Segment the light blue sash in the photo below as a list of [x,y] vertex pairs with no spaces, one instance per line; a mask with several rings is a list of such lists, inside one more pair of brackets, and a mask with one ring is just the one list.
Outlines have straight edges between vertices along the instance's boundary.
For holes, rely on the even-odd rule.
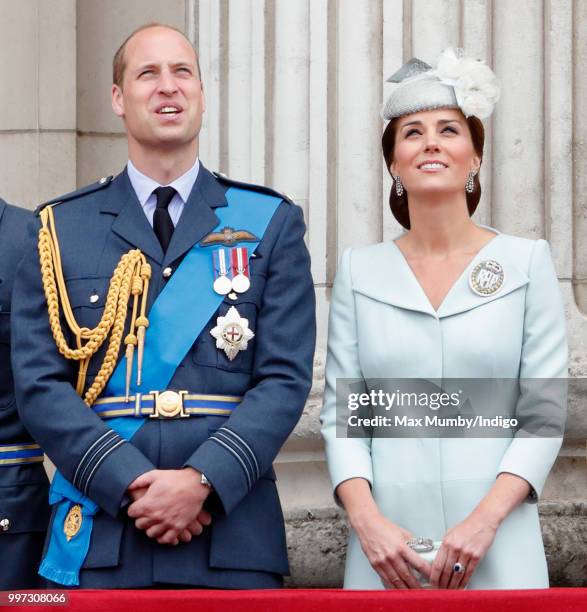
[[[196,243],[191,249],[155,301],[149,313],[149,326],[146,337],[141,388],[137,388],[134,382],[130,393],[166,389],[177,368],[224,298],[213,291],[214,276],[212,260],[212,247],[203,247]],[[94,516],[100,510],[97,505],[57,472],[52,482],[49,498],[50,504],[58,504],[53,521],[48,548],[38,573],[51,581],[68,586],[79,586],[79,572],[88,553]],[[248,230],[261,240],[282,198],[236,188],[229,188],[226,193],[228,206],[215,209],[219,222],[214,231],[220,231],[225,227]],[[130,440],[145,422],[145,418],[119,417],[108,420],[108,425],[124,439]],[[119,362],[103,393],[103,397],[125,395],[126,361],[123,357]],[[82,506],[82,524],[77,534],[68,541],[63,529],[65,518],[74,503]],[[260,242],[246,242],[230,246],[247,246],[251,255]],[[136,362],[135,358],[132,381],[136,381]]]

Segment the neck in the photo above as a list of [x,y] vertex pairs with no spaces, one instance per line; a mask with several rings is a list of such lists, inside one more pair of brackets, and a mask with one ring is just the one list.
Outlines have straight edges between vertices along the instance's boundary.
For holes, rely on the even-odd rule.
[[187,146],[170,148],[161,148],[145,147],[133,141],[128,143],[128,157],[136,168],[143,174],[163,185],[167,185],[187,172],[195,163],[198,156],[198,141],[196,140]]
[[414,195],[409,195],[409,207],[411,228],[407,237],[410,245],[415,252],[421,255],[444,255],[454,251],[465,250],[474,243],[480,229],[469,217],[465,193],[459,194],[436,194],[432,199],[427,193],[425,197]]

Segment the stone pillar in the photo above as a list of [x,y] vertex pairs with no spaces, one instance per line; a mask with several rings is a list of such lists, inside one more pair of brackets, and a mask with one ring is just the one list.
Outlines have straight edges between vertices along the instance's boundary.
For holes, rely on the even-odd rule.
[[[290,194],[303,208],[317,296],[318,332],[314,385],[302,419],[277,459],[280,492],[287,517],[294,586],[337,586],[341,579],[346,534],[343,515],[333,505],[319,428],[330,289],[343,248],[392,239],[401,231],[388,209],[390,178],[381,158],[379,108],[391,90],[385,79],[415,54],[430,63],[446,45],[461,46],[494,67],[504,86],[494,119],[486,123],[486,144],[481,176],[483,199],[474,218],[509,233],[549,239],[566,307],[573,377],[587,377],[587,249],[585,245],[587,173],[587,5],[579,0],[518,0],[514,10],[507,0],[295,0],[24,0],[0,3],[0,78],[4,88],[0,101],[0,197],[31,208],[49,198],[119,171],[127,159],[123,125],[110,108],[111,63],[114,52],[132,29],[154,20],[181,28],[198,46],[207,106],[200,142],[201,159],[211,170],[222,170],[234,178],[263,183]],[[587,491],[585,393],[576,389],[571,396],[566,440],[544,492],[541,509],[549,561],[557,584],[580,584],[583,553],[569,554],[584,524]]]
[[77,99],[76,103],[77,117],[77,179],[78,185],[90,184],[103,176],[119,173],[126,162],[127,150],[122,121],[111,110],[112,60],[114,53],[129,34],[137,27],[155,21],[171,25],[186,32],[186,0],[168,0],[164,3],[151,0],[77,0],[77,6]]
[[0,73],[2,92],[0,98],[0,196],[6,200],[33,209],[44,200],[75,188],[76,160],[75,156],[76,102],[76,35],[75,31],[76,9],[74,0],[23,0],[17,3],[3,2],[0,6]]

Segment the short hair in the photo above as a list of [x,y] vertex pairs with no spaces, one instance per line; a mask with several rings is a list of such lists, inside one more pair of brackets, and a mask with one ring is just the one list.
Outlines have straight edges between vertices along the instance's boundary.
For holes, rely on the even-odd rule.
[[122,89],[122,84],[126,67],[125,56],[125,50],[128,42],[137,34],[142,31],[153,28],[165,28],[176,32],[183,36],[193,49],[195,54],[198,76],[201,80],[201,72],[199,63],[198,52],[194,45],[182,31],[176,27],[158,22],[150,22],[134,30],[124,41],[120,46],[114,55],[112,69],[113,67],[113,83]]
[[[405,188],[402,195],[399,197],[395,191],[395,178],[390,191],[389,202],[390,208],[392,213],[398,222],[406,229],[410,229],[410,222],[408,204],[408,197]],[[384,131],[382,138],[382,145],[383,155],[388,171],[391,172],[397,128],[400,118],[395,118],[389,122]],[[485,135],[483,124],[477,117],[471,116],[466,119],[471,135],[473,146],[477,155],[482,161]],[[466,193],[468,211],[470,217],[475,211],[481,198],[481,187],[479,179],[479,172],[474,176],[474,188],[472,193]]]

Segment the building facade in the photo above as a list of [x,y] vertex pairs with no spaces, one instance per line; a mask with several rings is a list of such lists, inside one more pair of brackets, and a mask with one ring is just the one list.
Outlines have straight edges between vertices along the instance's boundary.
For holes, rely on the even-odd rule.
[[[343,248],[392,239],[401,232],[386,204],[391,181],[382,161],[380,141],[383,125],[378,112],[389,91],[384,80],[413,55],[431,63],[445,46],[458,46],[492,66],[502,82],[502,97],[489,124],[481,175],[483,196],[475,219],[507,233],[549,240],[566,306],[571,354],[570,374],[577,380],[587,376],[587,106],[587,3],[575,0],[343,0],[46,0],[0,1],[0,83],[0,196],[32,209],[42,201],[121,170],[127,158],[123,125],[110,109],[111,61],[116,48],[134,28],[154,20],[181,28],[198,48],[207,103],[199,153],[204,164],[233,178],[270,185],[291,197],[304,208],[318,304],[318,343],[315,361],[315,384],[302,419],[277,461],[280,489],[288,524],[294,586],[335,586],[341,583],[345,529],[343,517],[333,504],[319,431],[318,413],[321,401],[330,289]],[[577,389],[571,394],[566,439],[540,504],[553,584],[586,585],[587,542],[576,543],[587,524],[586,397]]]

